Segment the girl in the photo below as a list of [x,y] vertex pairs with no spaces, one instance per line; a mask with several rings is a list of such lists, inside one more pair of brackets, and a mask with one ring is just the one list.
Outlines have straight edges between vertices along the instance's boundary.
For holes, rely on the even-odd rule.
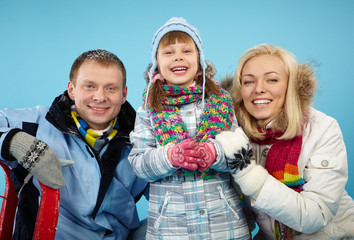
[[[260,44],[246,51],[240,58],[235,77],[225,82],[234,100],[237,118],[245,131],[252,141],[254,152],[251,163],[245,168],[238,170],[239,156],[229,159],[230,171],[244,194],[248,196],[260,230],[255,239],[269,240],[274,239],[309,239],[313,240],[332,239],[354,239],[354,202],[345,190],[348,175],[347,156],[342,134],[336,120],[312,108],[311,105],[316,85],[316,79],[312,68],[307,64],[299,64],[291,53],[284,49],[267,44]],[[233,132],[223,132],[215,137],[224,147],[227,156],[231,156],[238,151],[238,145],[232,151]]]
[[[212,80],[215,70],[211,64],[206,64],[201,40],[197,29],[190,25],[182,18],[172,18],[156,32],[152,44],[152,64],[147,75],[149,84],[145,92],[145,104],[138,109],[135,127],[130,136],[133,147],[129,159],[138,176],[150,182],[150,192],[146,239],[250,239],[249,230],[238,195],[230,185],[230,176],[222,148],[214,139],[215,135],[222,131],[231,129],[234,117],[233,104],[227,92],[222,89]],[[241,135],[237,143],[240,147],[247,147],[248,139]]]

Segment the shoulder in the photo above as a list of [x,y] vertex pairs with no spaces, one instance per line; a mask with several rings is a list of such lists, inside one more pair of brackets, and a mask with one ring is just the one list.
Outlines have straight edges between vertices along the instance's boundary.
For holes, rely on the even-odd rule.
[[307,128],[309,127],[316,131],[325,131],[330,128],[339,128],[339,126],[337,122],[333,117],[329,116],[324,113],[317,110],[313,108],[310,108],[310,111],[307,123],[305,124],[305,128]]
[[49,107],[47,106],[37,106],[32,108],[28,108],[16,109],[8,108],[1,110],[0,109],[1,116],[6,117],[7,121],[11,122],[12,121],[33,122],[37,122],[43,117],[47,114]]
[[[315,155],[337,155],[338,157],[342,154],[341,152],[345,153],[345,146],[342,133],[337,121],[333,118],[319,111],[314,109],[310,109],[310,113],[308,121],[305,125],[303,131],[303,146],[302,151],[304,155],[312,156]],[[347,159],[344,156],[343,159]]]

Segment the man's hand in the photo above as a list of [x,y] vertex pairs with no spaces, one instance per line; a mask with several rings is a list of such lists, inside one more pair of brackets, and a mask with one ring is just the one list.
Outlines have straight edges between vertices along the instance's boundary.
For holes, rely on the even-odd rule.
[[46,185],[52,188],[57,189],[65,185],[65,182],[62,173],[62,168],[60,162],[55,153],[47,144],[30,135],[22,131],[15,134],[12,138],[10,142],[10,147],[9,152],[18,162],[21,165],[26,169],[41,182]]

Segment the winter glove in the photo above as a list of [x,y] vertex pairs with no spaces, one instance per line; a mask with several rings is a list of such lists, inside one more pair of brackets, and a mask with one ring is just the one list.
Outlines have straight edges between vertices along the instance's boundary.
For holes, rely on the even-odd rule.
[[240,126],[234,132],[230,131],[223,131],[214,138],[222,145],[227,159],[228,166],[232,175],[234,179],[241,189],[242,192],[246,195],[255,197],[258,193],[266,180],[268,173],[262,166],[256,165],[254,161],[251,161],[251,157],[253,156],[253,152],[250,148],[249,141],[248,137],[247,137]]
[[62,173],[62,168],[59,160],[54,152],[47,144],[28,134],[24,132],[20,131],[13,136],[10,142],[9,152],[18,162],[21,165],[26,169],[41,182],[46,185],[52,188],[57,189],[65,185],[65,182]]
[[190,170],[197,170],[198,168],[198,161],[201,161],[195,156],[197,156],[194,151],[194,149],[196,142],[194,139],[188,139],[169,147],[167,151],[167,155],[169,160],[173,166],[180,167]]
[[211,142],[196,142],[194,148],[187,152],[186,151],[186,156],[191,157],[186,159],[187,163],[192,158],[194,162],[198,163],[198,170],[199,172],[203,172],[207,169],[215,162],[216,158],[216,150],[214,144]]

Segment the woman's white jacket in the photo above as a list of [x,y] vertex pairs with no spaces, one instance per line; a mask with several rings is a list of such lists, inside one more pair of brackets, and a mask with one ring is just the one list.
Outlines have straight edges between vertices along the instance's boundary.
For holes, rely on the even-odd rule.
[[[352,199],[345,190],[348,175],[347,154],[342,134],[339,126],[336,120],[312,108],[308,123],[303,130],[303,141],[302,148],[298,163],[299,173],[305,182],[302,193],[298,193],[268,174],[261,188],[254,194],[247,199],[252,207],[252,210],[255,214],[255,218],[260,228],[261,232],[256,239],[273,239],[274,218],[297,231],[293,239],[354,239],[354,203]],[[265,166],[265,158],[271,145],[262,145],[252,144],[254,148],[254,159],[258,165]],[[251,188],[257,179],[247,182]]]

